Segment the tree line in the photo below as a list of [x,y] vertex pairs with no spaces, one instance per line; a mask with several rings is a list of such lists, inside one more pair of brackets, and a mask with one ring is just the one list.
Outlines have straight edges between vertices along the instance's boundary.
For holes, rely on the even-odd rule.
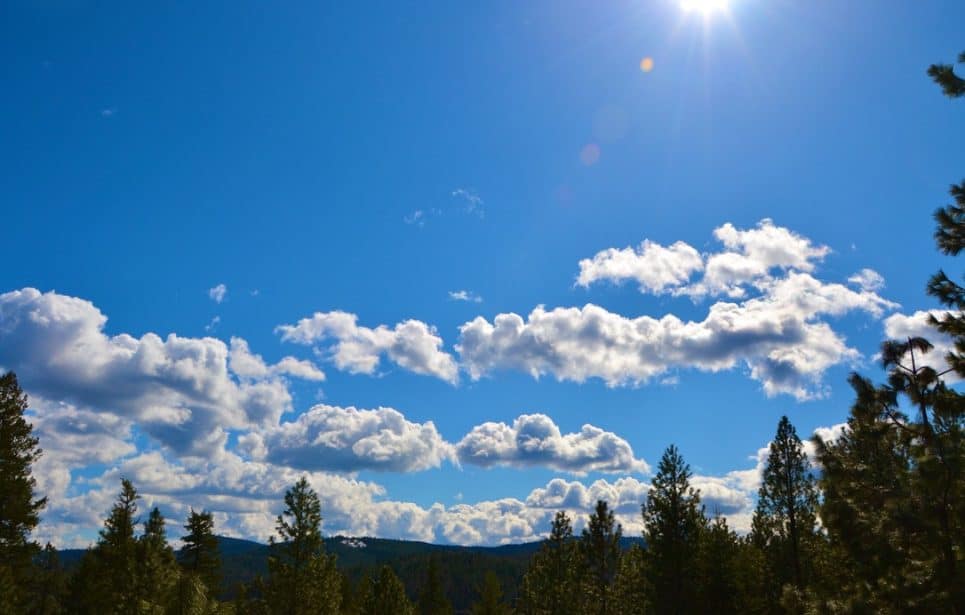
[[[965,376],[965,288],[940,271],[928,281],[927,292],[947,309],[932,316],[931,324],[954,343],[942,373],[923,361],[933,345],[919,337],[883,342],[880,357],[888,378],[881,384],[855,373],[849,379],[855,395],[843,433],[832,439],[813,438],[814,465],[788,417],[782,417],[769,448],[749,534],[740,537],[717,511],[708,514],[683,456],[673,444],[663,453],[642,510],[643,544],[621,549],[622,529],[607,501],[599,501],[578,537],[566,512],[556,513],[548,535],[520,581],[511,605],[494,573],[487,574],[471,612],[478,615],[613,615],[709,613],[795,614],[850,613],[962,613],[965,609],[965,482],[963,478],[965,397],[946,383]],[[323,549],[319,498],[303,477],[284,494],[285,509],[277,518],[265,575],[242,587],[232,601],[222,601],[218,545],[211,512],[191,510],[181,537],[184,546],[177,556],[168,543],[166,521],[156,507],[141,522],[136,487],[125,478],[96,541],[70,575],[65,574],[50,543],[43,548],[29,538],[47,501],[36,496],[31,467],[42,453],[26,419],[27,399],[12,372],[0,376],[0,615],[78,613],[236,614],[431,615],[452,613],[435,559],[428,558],[422,589],[412,598],[390,566],[352,584]],[[952,203],[935,212],[938,250],[955,257],[965,248],[965,184],[951,186]],[[928,72],[948,97],[965,97],[965,83],[949,65],[933,65]]]

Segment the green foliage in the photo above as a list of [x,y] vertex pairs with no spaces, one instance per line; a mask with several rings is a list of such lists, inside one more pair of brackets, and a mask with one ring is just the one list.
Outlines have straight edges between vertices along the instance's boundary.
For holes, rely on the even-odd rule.
[[8,372],[0,376],[0,567],[4,567],[12,577],[15,590],[11,590],[4,598],[12,605],[27,597],[21,595],[21,590],[29,579],[32,560],[39,551],[39,546],[28,537],[39,521],[39,513],[46,505],[46,498],[35,498],[36,482],[31,473],[31,467],[40,457],[42,452],[38,445],[38,440],[32,434],[32,426],[25,420],[24,415],[28,405],[26,396],[21,389],[14,373]]
[[[935,64],[930,66],[927,72],[937,84],[939,84],[946,96],[953,97],[960,97],[965,95],[965,80],[955,74],[953,66],[944,64]],[[965,52],[962,52],[958,58],[958,63],[965,63]]]
[[614,612],[623,615],[645,615],[651,611],[649,600],[651,591],[649,587],[646,554],[643,548],[638,545],[634,545],[620,558],[620,566],[613,586],[613,600]]
[[401,581],[389,566],[382,566],[378,578],[371,582],[363,588],[364,592],[361,596],[361,604],[360,615],[380,615],[390,613],[401,615],[414,615],[415,607],[406,594],[404,586]]
[[649,584],[652,589],[651,602],[656,613],[690,613],[697,611],[698,589],[697,561],[701,536],[707,522],[697,491],[690,486],[691,471],[675,446],[671,445],[663,454],[643,509],[648,564],[647,568]]
[[789,583],[802,590],[809,584],[812,576],[812,551],[817,540],[817,490],[809,461],[795,429],[785,415],[779,421],[776,434],[770,445],[752,524],[751,541],[765,553],[770,579],[769,596],[773,603],[779,602],[783,586]]
[[320,502],[304,477],[285,493],[286,508],[276,521],[276,530],[280,538],[271,537],[272,553],[268,562],[268,579],[265,591],[266,600],[271,612],[295,615],[325,613],[339,613],[341,600],[341,580],[335,564],[335,558],[325,554],[322,549]]
[[[965,567],[965,494],[963,430],[965,426],[965,397],[945,383],[945,374],[924,363],[933,346],[927,339],[913,337],[883,342],[881,353],[882,365],[888,372],[887,382],[878,386],[855,374],[850,380],[856,394],[845,433],[835,442],[816,441],[818,459],[825,470],[819,484],[825,493],[820,515],[831,540],[830,562],[837,560],[843,573],[835,591],[828,588],[816,603],[827,605],[830,601],[856,612],[962,612],[965,601]],[[965,289],[940,271],[930,279],[927,291],[949,309],[944,314],[932,315],[931,324],[953,341],[954,347],[946,359],[958,377],[965,376]],[[965,183],[950,188],[954,203],[936,211],[936,244],[945,255],[957,256],[965,246]],[[949,65],[933,65],[928,72],[950,98],[965,95],[965,83]]]
[[478,601],[472,605],[471,611],[472,615],[510,615],[511,611],[510,607],[503,602],[503,591],[498,578],[492,571],[487,571],[483,585],[480,591],[480,597]]
[[611,595],[613,583],[619,567],[620,551],[620,540],[622,536],[622,528],[616,523],[613,511],[609,509],[606,501],[599,500],[584,529],[579,543],[580,571],[582,578],[583,612],[602,615],[614,612]]
[[739,543],[737,536],[728,526],[726,520],[718,514],[714,518],[705,532],[701,536],[698,559],[698,573],[702,611],[716,613],[720,615],[735,614],[742,611],[739,607],[738,586],[735,573]]
[[181,552],[181,565],[184,571],[199,578],[206,588],[209,595],[216,596],[219,591],[221,579],[220,572],[221,560],[218,548],[218,542],[214,532],[214,523],[212,513],[203,511],[197,512],[191,509],[184,528],[188,533],[182,537],[184,547]]
[[139,604],[155,605],[160,606],[170,604],[175,598],[175,593],[179,583],[179,575],[172,548],[167,544],[164,518],[157,507],[154,507],[144,525],[144,531],[138,542],[135,576],[137,585],[137,596]]
[[425,579],[418,603],[420,615],[451,615],[453,611],[451,604],[446,596],[440,577],[436,558],[429,556]]
[[565,512],[560,511],[555,515],[548,538],[544,541],[539,552],[533,556],[530,566],[523,578],[516,612],[526,615],[568,615],[577,611],[581,598],[580,578],[578,574],[578,556],[577,545],[574,541],[571,522]]
[[67,579],[59,560],[57,550],[48,542],[36,560],[34,571],[35,577],[30,585],[30,595],[27,611],[39,615],[57,615],[66,612],[65,600],[67,589]]

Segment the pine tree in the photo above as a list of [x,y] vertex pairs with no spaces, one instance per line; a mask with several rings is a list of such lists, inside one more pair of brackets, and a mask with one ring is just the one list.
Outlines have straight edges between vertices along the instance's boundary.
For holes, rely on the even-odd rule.
[[713,612],[721,615],[742,612],[738,604],[737,582],[734,574],[739,544],[737,535],[728,527],[726,519],[717,513],[706,531],[702,533],[698,555],[700,598],[703,612]]
[[333,557],[324,553],[320,526],[322,521],[319,498],[303,476],[285,495],[286,508],[276,521],[276,530],[280,538],[271,537],[270,544],[272,553],[268,561],[269,576],[266,588],[266,599],[272,612],[293,615],[328,613],[334,614],[339,612],[341,599],[341,582]]
[[524,576],[521,587],[517,611],[524,615],[568,615],[576,613],[581,600],[577,563],[577,546],[573,538],[571,521],[565,512],[559,510],[553,519],[549,536],[543,543],[539,551],[533,558]]
[[772,612],[774,605],[770,603],[766,591],[767,563],[761,550],[751,542],[750,537],[746,536],[739,539],[732,566],[733,577],[735,588],[737,609],[739,613],[750,615],[761,615]]
[[645,615],[651,611],[649,602],[650,594],[647,570],[646,553],[640,545],[634,544],[621,556],[620,565],[614,584],[613,597],[614,612],[623,615]]
[[651,602],[657,614],[695,613],[698,593],[697,560],[701,534],[707,523],[698,492],[690,486],[691,471],[675,446],[671,445],[663,454],[643,509],[643,517],[647,547],[647,567],[652,595]]
[[36,578],[32,584],[31,600],[27,610],[31,613],[38,615],[57,615],[66,612],[65,603],[67,588],[67,579],[60,562],[57,550],[48,542],[38,558],[36,569]]
[[428,562],[425,581],[419,597],[419,612],[423,615],[451,615],[453,611],[451,604],[446,596],[439,573],[438,564],[435,558],[430,555]]
[[122,489],[105,522],[104,527],[100,532],[100,539],[94,550],[96,558],[102,562],[109,594],[105,598],[116,605],[115,612],[133,612],[138,608],[137,593],[137,542],[135,538],[135,526],[137,522],[137,501],[140,497],[130,480],[122,479]]
[[810,552],[817,537],[817,494],[815,482],[807,456],[793,426],[785,415],[780,420],[775,437],[770,446],[752,524],[752,539],[764,552],[774,576],[773,587],[774,596],[780,596],[783,586],[788,583],[802,591],[811,579],[811,561]]
[[221,562],[217,539],[214,533],[214,523],[212,513],[204,511],[198,513],[192,509],[184,526],[187,533],[182,538],[184,546],[181,552],[181,564],[184,570],[190,574],[198,577],[205,585],[210,596],[215,597],[220,591],[220,572]]
[[415,607],[406,595],[404,585],[389,566],[382,566],[378,578],[370,583],[365,596],[362,597],[363,603],[360,615],[381,615],[390,613],[400,615],[414,615]]
[[16,588],[16,592],[7,596],[12,605],[26,598],[20,592],[30,574],[31,561],[39,551],[39,546],[28,537],[39,521],[39,513],[46,505],[46,498],[35,498],[36,482],[31,473],[31,467],[40,457],[42,452],[38,445],[38,440],[32,434],[32,426],[23,417],[28,406],[27,397],[20,388],[15,373],[9,372],[0,376],[0,568],[5,569]]
[[611,603],[612,586],[619,567],[620,552],[621,526],[615,522],[614,514],[605,500],[598,500],[595,509],[582,533],[579,549],[582,565],[584,594],[586,601],[584,608],[586,613],[605,615],[614,612]]
[[140,604],[160,608],[173,602],[175,597],[175,589],[178,584],[178,569],[172,548],[167,543],[164,519],[158,508],[154,506],[144,524],[144,531],[138,542],[136,574],[137,579],[138,599]]
[[471,610],[472,615],[509,615],[511,611],[510,607],[503,602],[503,591],[499,581],[494,572],[490,570],[486,572],[482,588],[480,590],[480,599],[472,605]]
[[915,596],[921,575],[916,566],[910,566],[919,532],[916,499],[912,493],[911,467],[911,440],[907,433],[886,416],[907,424],[907,418],[898,410],[895,397],[877,388],[868,380],[853,373],[850,380],[856,396],[846,428],[835,441],[829,443],[815,436],[816,454],[823,470],[819,484],[823,497],[820,509],[822,523],[828,531],[832,547],[848,563],[840,567],[837,579],[838,590],[832,595],[845,602],[860,605],[882,612],[897,611],[921,600]]
[[[932,346],[926,339],[915,337],[884,342],[881,353],[882,363],[888,374],[887,384],[876,386],[855,374],[851,380],[857,394],[846,433],[835,443],[817,442],[818,458],[824,468],[822,517],[837,555],[843,557],[855,598],[880,611],[963,612],[965,601],[965,570],[961,560],[965,545],[965,447],[962,433],[965,426],[965,397],[944,382],[949,371],[965,377],[965,289],[940,270],[931,279],[926,290],[947,308],[946,313],[931,317],[931,324],[953,340],[954,349],[945,357],[951,369],[941,373],[925,363]],[[955,257],[965,248],[965,181],[950,188],[953,203],[936,211],[935,241],[942,252]],[[932,65],[927,72],[950,98],[965,96],[965,83],[949,65]]]
[[140,497],[130,481],[122,478],[122,488],[105,521],[96,544],[85,553],[69,581],[71,611],[86,615],[116,614],[136,612],[140,608],[138,581],[138,542],[135,536],[135,526],[137,522],[137,501]]

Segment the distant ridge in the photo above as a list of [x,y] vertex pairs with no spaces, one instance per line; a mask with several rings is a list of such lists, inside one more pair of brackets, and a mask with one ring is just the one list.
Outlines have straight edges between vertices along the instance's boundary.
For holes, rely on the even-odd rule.
[[[493,571],[500,580],[507,597],[512,598],[531,558],[541,547],[542,541],[492,546],[472,546],[442,545],[416,541],[335,535],[324,539],[325,550],[336,555],[339,568],[355,583],[364,575],[374,573],[383,565],[390,565],[403,581],[410,595],[414,598],[422,582],[428,556],[439,558],[447,592],[457,612],[467,609],[475,598],[475,592],[487,571]],[[222,559],[222,598],[232,598],[235,594],[239,583],[250,583],[256,576],[266,574],[270,545],[249,540],[222,536],[217,536],[218,544]],[[59,551],[62,564],[69,570],[78,564],[86,549],[66,549]],[[623,537],[620,544],[625,550],[634,544],[643,545],[643,539],[638,537]]]

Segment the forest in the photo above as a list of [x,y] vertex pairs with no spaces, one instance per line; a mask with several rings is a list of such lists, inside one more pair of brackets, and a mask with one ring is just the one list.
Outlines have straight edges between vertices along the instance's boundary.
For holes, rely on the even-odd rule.
[[[27,419],[28,400],[13,372],[0,376],[0,615],[77,613],[238,614],[519,614],[523,615],[737,613],[960,613],[965,611],[965,442],[965,399],[954,383],[965,376],[965,288],[940,270],[927,281],[927,293],[945,307],[931,317],[935,332],[955,342],[942,372],[925,360],[933,345],[923,338],[884,341],[879,356],[887,377],[880,383],[856,373],[850,376],[853,398],[844,432],[832,441],[815,436],[812,458],[788,417],[781,417],[770,444],[750,533],[738,535],[723,516],[704,507],[683,453],[671,444],[663,453],[640,511],[645,529],[640,537],[625,537],[607,502],[601,500],[579,533],[565,511],[557,513],[539,548],[495,556],[466,551],[429,549],[377,563],[344,565],[323,538],[320,498],[304,478],[289,487],[263,560],[242,560],[250,575],[239,573],[237,557],[228,555],[210,511],[192,511],[183,528],[173,532],[158,509],[140,510],[137,486],[124,479],[95,544],[68,566],[51,543],[42,547],[31,538],[48,501],[37,493],[31,467],[43,453]],[[965,182],[950,187],[952,202],[935,211],[935,240],[940,253],[956,257],[965,247]],[[949,98],[965,98],[965,81],[948,65],[932,65],[927,72]],[[174,533],[184,546],[175,551],[168,541]]]

